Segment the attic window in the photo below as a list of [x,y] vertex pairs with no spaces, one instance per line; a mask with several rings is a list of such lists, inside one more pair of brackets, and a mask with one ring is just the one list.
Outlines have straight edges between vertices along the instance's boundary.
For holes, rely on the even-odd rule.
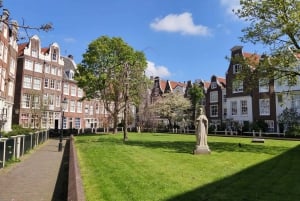
[[54,48],[52,55],[52,60],[57,60],[57,52]]
[[212,82],[211,85],[211,89],[213,89],[217,88],[217,83],[216,82]]
[[242,66],[239,64],[234,64],[233,67],[233,74],[239,73],[242,69]]

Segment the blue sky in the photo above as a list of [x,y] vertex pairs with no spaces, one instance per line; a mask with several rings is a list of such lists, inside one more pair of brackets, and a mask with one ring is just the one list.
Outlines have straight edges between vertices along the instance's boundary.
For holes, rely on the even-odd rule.
[[[183,82],[189,80],[193,81],[197,79],[210,80],[212,75],[224,77],[229,64],[225,57],[230,55],[230,49],[236,45],[243,45],[246,52],[255,52],[260,53],[258,47],[251,44],[242,44],[238,37],[242,36],[241,29],[246,26],[245,22],[238,19],[232,14],[231,9],[239,7],[239,0],[122,0],[54,0],[50,1],[38,0],[3,0],[3,7],[9,9],[11,19],[17,20],[19,24],[38,26],[45,23],[51,22],[55,28],[50,32],[30,32],[31,35],[36,34],[41,38],[42,46],[46,47],[56,41],[59,45],[63,55],[73,55],[76,62],[79,63],[90,42],[101,36],[106,35],[110,37],[120,37],[136,50],[144,52],[148,62],[147,75],[159,76],[163,79]],[[24,31],[20,30],[20,35],[24,35]]]

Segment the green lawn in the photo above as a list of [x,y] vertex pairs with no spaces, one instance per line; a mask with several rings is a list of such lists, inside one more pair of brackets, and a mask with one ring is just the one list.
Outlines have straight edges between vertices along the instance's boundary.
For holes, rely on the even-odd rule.
[[[251,143],[251,138],[223,137],[208,136],[208,143],[212,152],[210,155],[192,155],[195,144],[195,135],[157,134],[143,134],[129,133],[129,142],[123,143],[123,134],[112,135],[77,136],[75,140],[87,201],[149,201],[162,200],[173,201],[177,200],[186,201],[226,201],[295,201],[300,199],[300,141],[271,140],[267,139],[264,143]],[[243,144],[240,148],[237,143]]]

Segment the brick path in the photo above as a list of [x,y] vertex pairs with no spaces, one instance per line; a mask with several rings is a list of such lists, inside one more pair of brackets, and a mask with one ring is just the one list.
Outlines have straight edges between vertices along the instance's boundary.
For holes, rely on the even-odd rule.
[[[58,140],[50,139],[31,152],[33,153],[26,154],[21,158],[21,162],[13,164],[13,165],[0,170],[0,201],[51,201],[55,190],[55,187],[63,155],[63,151],[58,153]],[[64,145],[65,147],[65,141],[63,141]]]

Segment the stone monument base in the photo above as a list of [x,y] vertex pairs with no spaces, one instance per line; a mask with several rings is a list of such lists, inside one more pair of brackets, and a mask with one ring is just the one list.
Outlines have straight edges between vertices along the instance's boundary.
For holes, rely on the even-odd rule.
[[196,146],[195,150],[193,152],[194,155],[199,154],[210,154],[211,152],[208,146]]

